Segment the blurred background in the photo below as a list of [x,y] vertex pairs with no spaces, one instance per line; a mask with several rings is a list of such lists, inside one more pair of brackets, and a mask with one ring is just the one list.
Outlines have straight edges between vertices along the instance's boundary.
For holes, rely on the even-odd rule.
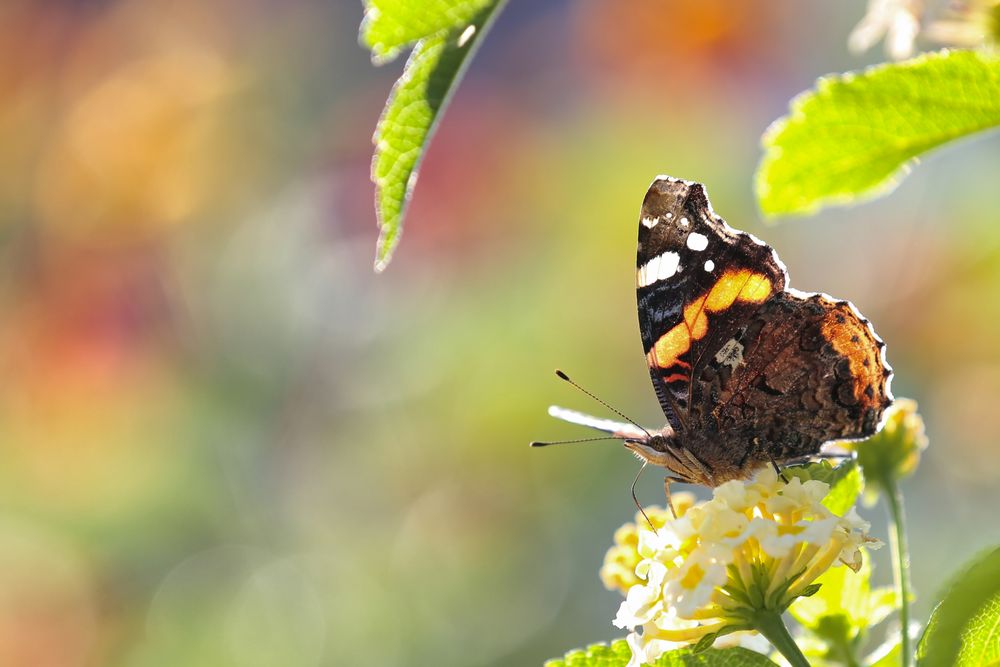
[[[553,376],[556,365],[641,422],[663,424],[640,350],[633,291],[637,214],[645,188],[659,172],[706,183],[717,213],[773,244],[788,265],[794,286],[853,300],[887,341],[896,394],[918,399],[932,438],[923,466],[904,486],[911,524],[918,617],[925,619],[937,590],[964,560],[1000,538],[1000,345],[1000,202],[996,195],[996,136],[935,153],[887,199],[765,228],[750,191],[762,132],[815,77],[884,59],[848,55],[845,37],[864,12],[864,2],[592,0],[511,1],[471,68],[427,155],[400,249],[384,276],[372,273],[376,233],[369,170],[373,125],[402,61],[376,69],[357,42],[360,1],[3,1],[0,15],[0,664],[17,666],[532,665],[580,645],[622,634],[610,625],[620,598],[602,588],[596,573],[615,528],[634,514],[628,488],[638,463],[613,443],[530,451],[527,441],[585,435],[545,416],[549,403],[602,412]],[[650,472],[639,486],[643,503],[663,503],[661,478]],[[876,580],[891,581],[887,549],[875,554]],[[885,538],[884,508],[864,512]]]

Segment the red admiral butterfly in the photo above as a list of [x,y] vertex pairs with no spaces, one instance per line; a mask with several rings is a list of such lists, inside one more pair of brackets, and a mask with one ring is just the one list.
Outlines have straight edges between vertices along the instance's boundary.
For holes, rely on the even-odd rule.
[[883,413],[893,401],[890,390],[891,369],[883,358],[885,345],[851,303],[818,293],[808,294],[787,287],[787,271],[771,247],[747,233],[734,229],[713,212],[702,184],[661,176],[654,181],[643,200],[639,227],[636,282],[640,332],[652,382],[668,423],[660,430],[646,430],[615,410],[629,424],[602,419],[554,406],[549,411],[552,416],[603,431],[620,440],[643,461],[667,468],[669,480],[716,486],[729,480],[748,478],[757,468],[811,458],[827,441],[870,437],[879,429]]

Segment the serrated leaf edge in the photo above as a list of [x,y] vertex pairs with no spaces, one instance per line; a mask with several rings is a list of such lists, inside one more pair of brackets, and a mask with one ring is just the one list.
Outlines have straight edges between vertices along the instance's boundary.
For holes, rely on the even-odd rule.
[[[774,144],[775,139],[793,122],[801,122],[806,116],[803,107],[810,100],[823,94],[828,94],[830,89],[839,84],[848,84],[859,78],[865,78],[880,74],[885,70],[911,69],[933,60],[943,60],[957,53],[967,53],[975,55],[980,61],[997,61],[996,57],[978,51],[966,49],[941,49],[937,51],[923,53],[906,61],[881,63],[858,70],[840,73],[832,73],[819,77],[811,88],[800,92],[790,101],[788,113],[769,124],[762,135],[761,144],[765,151],[755,175],[755,185],[759,210],[766,222],[774,222],[778,217],[797,218],[810,216],[823,208],[864,203],[888,194],[896,188],[920,160],[919,155],[903,161],[900,166],[878,183],[857,193],[838,193],[820,197],[808,204],[792,210],[778,210],[770,209],[764,205],[771,188],[765,181],[766,170],[771,164],[781,158],[782,149]],[[941,147],[945,144],[996,127],[991,124],[960,132],[945,133],[940,141],[926,142],[929,147],[920,152],[925,152]]]
[[[382,273],[390,262],[401,237],[403,224],[416,182],[420,167],[439,124],[459,84],[482,41],[508,0],[495,0],[492,5],[485,6],[479,15],[480,19],[478,26],[476,20],[464,26],[457,26],[420,40],[416,44],[406,62],[403,72],[392,88],[378,120],[372,141],[376,148],[372,159],[371,178],[376,186],[375,198],[376,222],[379,230],[374,267],[376,273]],[[469,26],[477,25],[475,32],[465,46],[469,48],[455,72],[421,144],[419,154],[407,177],[397,221],[393,227],[387,226],[379,200],[381,189],[376,178],[375,170],[380,153],[379,144],[380,129],[399,89],[413,78],[411,66],[421,54],[422,49],[433,40],[443,40],[440,48],[445,48],[448,39],[462,40]]]

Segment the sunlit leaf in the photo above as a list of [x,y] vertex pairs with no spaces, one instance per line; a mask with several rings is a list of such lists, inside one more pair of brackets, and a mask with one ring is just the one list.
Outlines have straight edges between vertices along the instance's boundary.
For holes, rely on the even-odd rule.
[[423,38],[417,43],[390,95],[377,126],[374,138],[376,148],[372,169],[372,178],[376,186],[376,209],[380,231],[375,264],[376,271],[382,271],[389,261],[400,237],[406,207],[416,181],[418,168],[437,123],[479,42],[487,31],[504,0],[490,0],[472,17],[442,31]]
[[898,636],[886,643],[882,645],[871,655],[865,660],[870,667],[900,667],[902,663],[901,641]]
[[917,663],[919,667],[980,667],[1000,664],[1000,547],[976,559],[956,577],[933,612],[917,648]]
[[834,567],[829,569],[818,578],[816,583],[821,585],[816,594],[808,598],[799,598],[789,607],[789,612],[802,626],[806,633],[798,643],[813,665],[841,664],[845,656],[856,657],[866,641],[869,629],[883,620],[895,609],[895,594],[892,588],[870,589],[870,562],[866,553],[861,569],[855,573],[847,567]]
[[789,115],[775,122],[763,136],[764,154],[755,180],[759,207],[765,215],[808,214],[828,204],[848,204],[892,190],[918,156],[946,143],[1000,125],[1000,58],[973,51],[945,51],[923,55],[904,62],[882,65],[862,72],[831,76],[818,80],[815,87],[792,101]]
[[891,588],[870,589],[870,559],[865,557],[860,570],[856,573],[846,567],[835,567],[828,569],[815,582],[822,585],[817,593],[811,597],[797,599],[789,609],[790,614],[805,627],[829,643],[841,643],[846,645],[886,618],[895,608],[895,595]]
[[856,461],[852,459],[848,459],[835,466],[831,465],[828,460],[785,467],[783,471],[786,477],[799,477],[802,481],[816,480],[829,484],[830,489],[822,504],[839,516],[844,515],[855,503],[862,489],[863,484],[861,474]]
[[[657,667],[774,667],[775,663],[759,653],[743,648],[729,648],[725,649],[710,649],[697,653],[687,649],[671,651],[665,654],[653,664]],[[596,644],[583,649],[569,652],[564,657],[547,661],[544,667],[625,667],[629,661],[631,653],[625,640],[615,640],[610,644]]]
[[394,59],[402,49],[422,39],[445,31],[470,25],[480,11],[494,4],[493,0],[399,0],[367,0],[359,39],[372,53],[375,63],[383,63]]

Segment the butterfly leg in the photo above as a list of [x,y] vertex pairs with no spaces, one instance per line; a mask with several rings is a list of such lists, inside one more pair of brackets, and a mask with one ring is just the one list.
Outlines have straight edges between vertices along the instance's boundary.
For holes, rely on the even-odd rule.
[[678,451],[686,458],[686,467],[692,472],[700,473],[701,480],[694,476],[692,479],[711,487],[717,486],[711,471],[708,466],[704,463],[687,448],[682,448]]
[[789,459],[785,461],[786,466],[814,462],[817,460],[830,460],[839,463],[847,459],[855,457],[851,452],[822,452],[817,454]]
[[779,477],[787,484],[789,481],[780,468],[776,462],[773,457],[769,456],[769,460],[774,470]]
[[678,477],[670,476],[666,476],[664,479],[664,487],[667,504],[670,510],[672,517],[676,520],[678,516],[672,501],[672,497],[670,489],[671,482],[682,482],[686,481]]
[[849,451],[831,451],[827,452],[821,452],[813,456],[818,459],[832,460],[839,462],[847,459],[854,458],[854,453]]

